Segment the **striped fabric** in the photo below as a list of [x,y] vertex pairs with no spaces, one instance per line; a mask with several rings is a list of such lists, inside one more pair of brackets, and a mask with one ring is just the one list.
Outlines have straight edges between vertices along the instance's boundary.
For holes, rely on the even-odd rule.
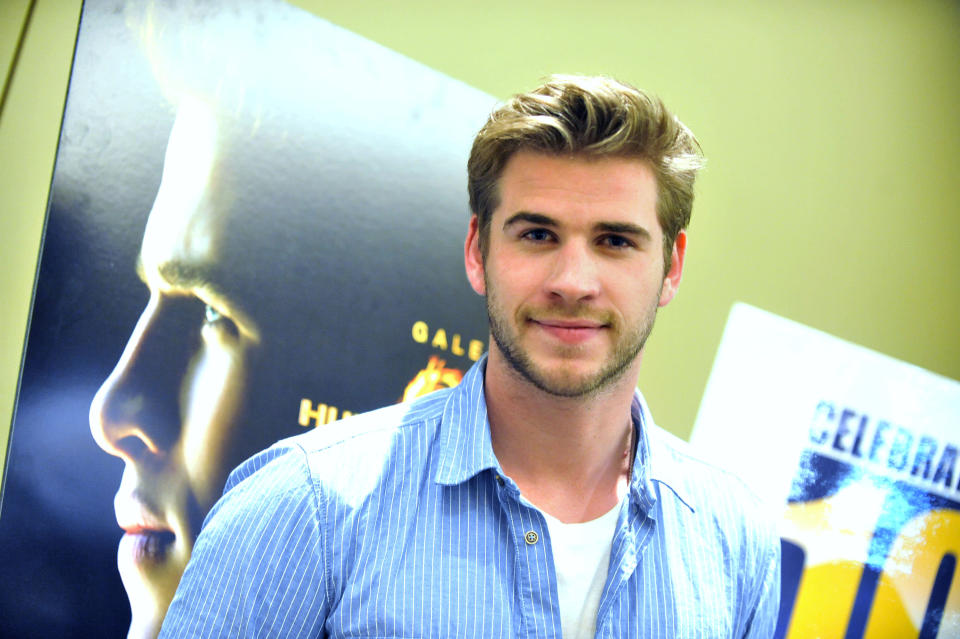
[[[209,515],[165,621],[160,637],[417,637],[454,638],[561,637],[556,580],[548,529],[541,512],[522,503],[517,485],[502,474],[492,450],[483,391],[484,360],[479,361],[455,389],[439,391],[410,404],[390,407],[288,439],[243,463],[230,477],[224,496]],[[627,507],[621,510],[612,544],[610,568],[597,615],[597,638],[771,638],[777,617],[780,581],[779,540],[756,500],[739,480],[692,457],[681,442],[655,426],[639,392],[631,409],[640,436]]]

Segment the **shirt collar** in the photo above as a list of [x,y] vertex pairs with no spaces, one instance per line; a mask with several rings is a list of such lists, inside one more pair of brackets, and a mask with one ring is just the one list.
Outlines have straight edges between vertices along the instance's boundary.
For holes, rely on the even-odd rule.
[[484,392],[484,382],[486,362],[486,353],[468,371],[462,380],[447,397],[441,419],[439,438],[439,462],[434,481],[443,485],[454,485],[464,482],[484,470],[499,468],[493,451]]
[[678,447],[679,440],[656,425],[640,391],[635,390],[630,413],[638,436],[638,442],[630,488],[631,497],[649,516],[654,517],[657,494],[653,486],[654,482],[666,487],[693,512],[696,507],[686,475],[681,468]]
[[[453,485],[461,483],[488,469],[499,470],[499,464],[493,452],[484,389],[486,358],[485,353],[468,371],[462,380],[447,397],[442,414],[439,437],[439,462],[434,481],[443,485]],[[653,482],[664,485],[693,511],[695,506],[684,476],[679,466],[675,447],[671,445],[670,435],[655,425],[642,394],[637,390],[634,395],[631,407],[632,420],[638,436],[630,488],[631,497],[648,515],[653,516],[657,497]]]

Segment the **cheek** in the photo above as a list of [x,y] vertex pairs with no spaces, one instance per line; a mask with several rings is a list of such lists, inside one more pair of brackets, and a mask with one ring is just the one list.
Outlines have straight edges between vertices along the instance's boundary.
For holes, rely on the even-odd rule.
[[495,261],[488,258],[486,269],[486,280],[488,289],[493,287],[497,292],[497,297],[502,300],[522,300],[534,295],[542,289],[542,285],[546,277],[546,260],[539,261],[531,259],[513,259],[504,251]]
[[245,390],[247,357],[245,347],[240,343],[227,343],[218,339],[206,340],[190,367],[183,390],[185,394],[184,408],[183,461],[193,492],[201,506],[209,507],[220,496],[226,477],[238,460],[229,459],[237,434],[240,409]]
[[610,283],[607,289],[614,306],[619,309],[625,316],[644,317],[657,308],[660,304],[663,280],[659,275],[652,272],[649,276],[638,277],[635,273],[630,273]]

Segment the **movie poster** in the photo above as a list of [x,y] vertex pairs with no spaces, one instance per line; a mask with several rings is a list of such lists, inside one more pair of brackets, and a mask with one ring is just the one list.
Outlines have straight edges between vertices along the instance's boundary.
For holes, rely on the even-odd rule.
[[717,463],[734,469],[779,513],[783,555],[783,583],[777,638],[900,639],[946,639],[960,636],[960,580],[957,575],[957,557],[960,552],[960,383],[740,303],[731,313],[692,435],[691,443]]
[[243,459],[281,438],[325,425],[344,416],[454,385],[486,349],[487,329],[482,300],[471,291],[464,275],[462,247],[468,221],[465,166],[471,140],[494,104],[493,98],[286,4],[264,0],[183,2],[86,0],[83,10],[54,176],[21,384],[10,441],[0,518],[0,637],[154,637],[207,510],[220,495],[227,473]]

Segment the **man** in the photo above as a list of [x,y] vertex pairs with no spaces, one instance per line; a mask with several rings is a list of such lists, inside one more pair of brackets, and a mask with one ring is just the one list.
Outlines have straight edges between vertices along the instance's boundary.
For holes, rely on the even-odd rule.
[[[423,253],[415,246],[422,236],[403,221],[417,213],[439,237],[453,238],[461,231],[449,209],[462,210],[463,179],[447,167],[464,162],[465,144],[489,104],[488,97],[364,40],[289,7],[270,5],[262,13],[227,2],[216,12],[210,4],[167,8],[150,43],[166,33],[174,42],[153,52],[158,76],[177,108],[165,155],[162,179],[144,231],[137,268],[150,297],[113,372],[100,388],[90,407],[90,429],[100,448],[124,461],[123,477],[114,504],[122,534],[117,563],[132,610],[129,637],[155,637],[208,511],[221,495],[228,472],[246,458],[281,438],[334,420],[342,414],[397,401],[410,381],[418,379],[416,394],[451,382],[481,354],[485,327],[479,305],[473,318],[456,317],[475,297],[448,265],[460,258],[457,246]],[[448,343],[410,337],[418,322],[449,333]],[[382,118],[379,91],[391,92],[393,117],[407,122],[400,130]],[[412,248],[398,265],[391,249],[399,238]],[[382,146],[412,148],[404,158],[381,151]],[[241,77],[229,77],[230,62],[244,70]],[[190,76],[195,65],[216,77]],[[342,162],[344,148],[353,149],[353,162]]]
[[658,309],[674,298],[682,273],[695,174],[701,163],[693,136],[657,99],[610,79],[557,77],[531,93],[517,96],[493,113],[474,142],[468,167],[472,210],[464,250],[467,275],[475,291],[486,296],[492,341],[488,357],[473,367],[459,386],[280,443],[237,468],[207,521],[164,625],[162,636],[593,637],[771,637],[779,598],[779,540],[755,498],[734,478],[699,461],[678,442],[655,426],[636,385],[644,345]]

